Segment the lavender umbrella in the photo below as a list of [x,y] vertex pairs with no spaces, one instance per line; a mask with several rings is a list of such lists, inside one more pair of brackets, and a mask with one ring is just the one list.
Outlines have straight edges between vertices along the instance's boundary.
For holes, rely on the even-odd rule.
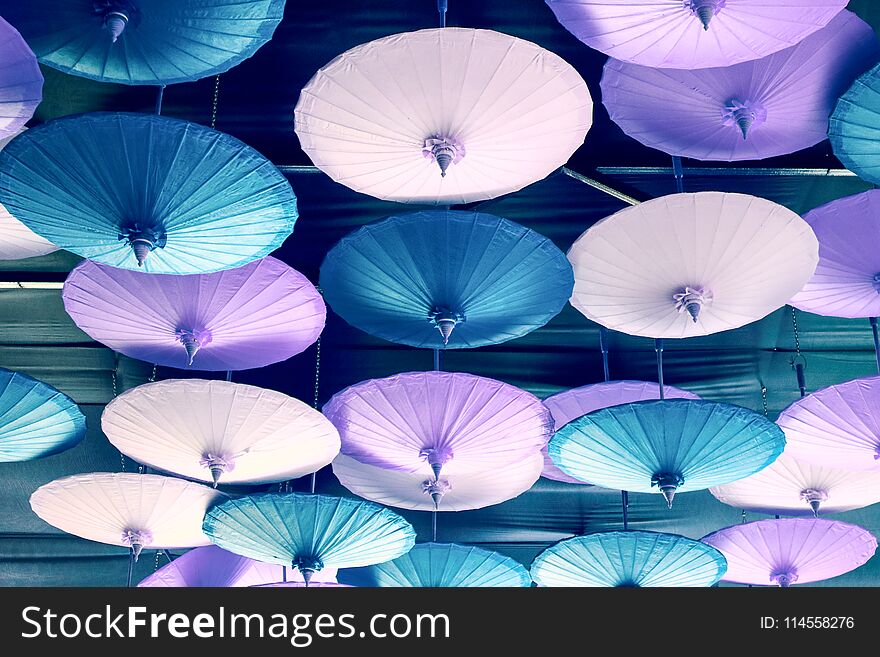
[[842,522],[823,519],[790,519],[764,520],[731,526],[705,536],[702,541],[718,549],[727,558],[728,568],[723,580],[746,584],[787,586],[824,580],[841,575],[861,566],[873,556],[878,543],[871,533],[860,527]]
[[[234,554],[213,545],[192,549],[139,582],[138,587],[246,587],[271,583],[282,580],[284,576],[284,566],[264,563]],[[336,569],[326,568],[314,575],[314,581],[335,581]],[[298,571],[291,569],[287,575],[299,585],[304,585],[304,581]]]
[[337,393],[323,408],[323,412],[339,430],[342,443],[341,452],[363,463],[402,472],[423,472],[426,462],[437,478],[442,468],[445,473],[485,471],[510,465],[532,454],[537,454],[550,438],[552,423],[550,415],[538,399],[529,393],[499,381],[462,373],[432,371],[406,373],[386,378],[364,381]]
[[827,316],[850,318],[867,318],[880,316],[880,252],[874,247],[880,232],[880,190],[870,190],[865,192],[836,200],[812,210],[804,215],[804,219],[811,227],[819,242],[819,261],[814,274],[801,291],[792,297],[790,304],[801,310]]
[[42,99],[43,78],[34,54],[16,29],[0,16],[0,140],[18,132],[31,117]]
[[615,58],[658,68],[695,69],[714,66],[725,66],[762,57],[796,44],[825,25],[847,5],[847,0],[686,0],[545,0],[561,24],[584,43]]
[[857,379],[818,390],[794,402],[780,414],[777,423],[785,432],[788,452],[795,458],[818,465],[851,470],[880,470],[880,376]]
[[65,309],[79,327],[94,339],[125,355],[159,365],[217,371],[255,368],[282,361],[301,352],[316,340],[324,326],[326,309],[319,293],[304,276],[275,258],[268,257],[238,268],[210,274],[183,275],[147,274],[105,266],[89,261],[80,264],[68,276],[62,293]]
[[[544,399],[543,403],[551,413],[554,421],[554,431],[558,431],[568,422],[599,409],[633,402],[661,398],[659,384],[651,382],[623,380],[625,381],[611,381],[583,386],[562,392]],[[545,446],[542,451],[545,458],[545,463],[542,476],[550,479],[567,483],[585,484],[585,482],[565,473],[553,464]],[[670,386],[664,386],[664,399],[700,399],[696,394]]]
[[785,451],[773,464],[758,473],[733,483],[711,488],[709,492],[722,502],[734,507],[767,514],[818,517],[820,510],[826,513],[836,513],[865,507],[880,502],[880,471],[852,471],[831,468],[799,461]]
[[692,71],[652,68],[611,60],[606,64],[601,83],[603,101],[612,119],[627,134],[643,144],[673,155],[703,160],[739,161],[760,159],[794,152],[821,142],[826,138],[829,117],[836,101],[858,75],[875,62],[880,54],[880,44],[869,26],[850,12],[844,11],[825,27],[791,48],[758,60],[727,67]]

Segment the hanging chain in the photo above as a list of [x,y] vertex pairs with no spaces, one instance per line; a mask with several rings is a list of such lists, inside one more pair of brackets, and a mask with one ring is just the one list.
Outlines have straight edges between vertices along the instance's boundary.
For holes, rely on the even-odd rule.
[[150,376],[148,380],[148,382],[152,382],[151,383],[156,381],[157,373],[157,368],[158,368],[157,364],[154,364],[151,375]]
[[768,414],[767,389],[762,382],[761,387],[762,405],[763,409],[763,413],[767,418]]
[[215,83],[214,87],[212,105],[210,125],[211,129],[215,129],[216,123],[219,99],[221,77],[219,74],[215,76]]
[[319,336],[316,342],[316,358],[315,369],[314,388],[313,407],[318,410],[319,402],[319,394],[320,372],[321,346],[321,337]]
[[159,566],[160,557],[161,551],[156,549],[155,558],[154,572],[158,570]]
[[801,352],[799,337],[799,331],[797,321],[797,312],[793,306],[791,315],[794,337],[796,355],[792,358],[791,363],[793,368],[795,364],[800,358],[805,363],[805,359]]
[[[119,359],[118,354],[114,354],[115,357],[114,368],[111,372],[112,392],[113,398],[116,398],[118,394],[118,375]],[[121,468],[121,469],[124,474],[126,471],[126,460],[124,454],[119,451]]]

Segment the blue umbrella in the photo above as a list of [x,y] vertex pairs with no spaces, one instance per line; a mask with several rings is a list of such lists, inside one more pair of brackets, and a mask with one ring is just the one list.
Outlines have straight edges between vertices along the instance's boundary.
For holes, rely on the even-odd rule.
[[573,477],[604,487],[635,492],[661,492],[671,507],[674,493],[705,489],[744,478],[770,465],[783,451],[785,439],[782,429],[762,415],[738,406],[699,400],[672,399],[635,402],[597,410],[567,424],[557,431],[549,444],[549,455],[556,466]]
[[396,216],[363,227],[341,240],[327,255],[321,267],[320,282],[329,306],[350,324],[370,334],[397,343],[426,348],[472,348],[504,342],[522,336],[538,328],[558,314],[570,296],[574,284],[572,269],[565,256],[550,240],[522,226],[492,215],[459,211],[428,211]]
[[75,446],[84,438],[86,431],[86,420],[76,404],[68,397],[49,385],[23,374],[0,368],[0,462],[14,462],[31,460],[55,454]]
[[844,166],[856,173],[860,177],[875,184],[880,184],[880,124],[877,120],[880,109],[880,63],[856,80],[838,101],[829,123],[829,136],[834,153]]
[[376,504],[345,498],[321,495],[266,493],[233,499],[209,509],[204,519],[203,530],[212,542],[231,552],[260,561],[295,567],[308,583],[313,573],[325,567],[359,567],[390,560],[407,553],[414,544],[415,533],[411,525],[398,515]]
[[61,248],[107,265],[150,272],[179,274],[206,273],[240,266],[271,253],[290,234],[297,216],[296,200],[288,182],[272,163],[236,138],[196,124],[154,115],[118,113],[94,113],[52,121],[26,131],[0,151],[0,203],[32,230]]
[[510,558],[495,552],[465,545],[438,543],[425,543],[414,546],[407,554],[387,562],[365,567],[340,571],[336,577],[341,583],[365,587],[529,587],[532,580],[524,567]]
[[226,71],[252,55],[271,38],[283,15],[285,0],[104,0],[29,0],[5,3],[3,16],[18,28],[42,63],[68,73],[97,80],[133,85],[160,85],[191,81]]
[[561,541],[549,547],[536,558],[531,567],[532,578],[541,586],[556,587],[708,587],[716,583],[726,572],[727,564],[723,555],[717,550],[703,543],[673,534],[638,531],[614,531],[581,536]]

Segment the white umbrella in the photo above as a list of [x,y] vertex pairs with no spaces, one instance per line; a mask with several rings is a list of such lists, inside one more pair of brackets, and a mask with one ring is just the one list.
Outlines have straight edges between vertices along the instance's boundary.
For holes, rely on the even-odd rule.
[[457,28],[444,28],[397,34],[358,46],[342,54],[320,69],[302,91],[295,113],[295,129],[302,147],[318,168],[343,185],[381,199],[447,205],[488,199],[512,192],[541,179],[565,163],[583,141],[592,121],[592,102],[587,86],[576,70],[558,56],[530,42],[493,31]]
[[141,463],[186,477],[214,483],[267,483],[297,478],[313,472],[330,463],[339,451],[340,441],[337,430],[322,414],[303,402],[278,392],[248,385],[216,380],[168,380],[139,386],[120,395],[107,405],[102,416],[102,429],[110,441],[123,453]]
[[386,469],[362,463],[341,453],[333,462],[333,471],[343,486],[360,497],[392,507],[428,511],[461,511],[481,508],[501,503],[514,498],[528,490],[539,478],[543,465],[543,456],[538,451],[508,466],[480,471],[456,471],[452,466],[436,480],[430,467],[426,462],[420,471],[406,472]]
[[625,209],[598,222],[578,238],[567,253],[575,271],[575,287],[570,303],[588,318],[608,328],[632,335],[660,338],[681,338],[710,334],[740,327],[762,318],[785,304],[811,277],[818,261],[818,243],[810,227],[796,213],[770,201],[749,195],[717,192],[668,195]]
[[211,542],[202,531],[202,521],[208,507],[215,502],[224,499],[225,495],[204,485],[164,476],[128,473],[88,473],[61,478],[41,486],[30,497],[31,508],[38,516],[51,525],[79,537],[107,544],[129,547],[136,560],[143,548],[183,548],[207,545]]

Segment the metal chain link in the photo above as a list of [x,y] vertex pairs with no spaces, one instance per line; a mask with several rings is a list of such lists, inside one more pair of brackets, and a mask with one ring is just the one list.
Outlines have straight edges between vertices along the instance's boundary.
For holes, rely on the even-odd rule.
[[155,558],[154,572],[158,570],[159,566],[160,557],[161,551],[156,549]]
[[211,129],[215,129],[218,109],[221,76],[219,74],[215,76],[215,82],[213,94],[212,107],[210,125]]
[[797,321],[797,312],[793,306],[791,309],[791,314],[794,337],[796,354],[790,361],[793,368],[798,359],[801,359],[805,367],[806,364],[806,360],[801,351],[799,336],[799,331]]
[[156,381],[157,373],[157,368],[158,368],[157,364],[154,364],[151,375],[150,376],[148,380],[148,382],[154,382]]
[[768,416],[767,387],[762,383],[761,388],[762,404],[763,410],[764,417]]
[[319,336],[316,342],[316,358],[315,369],[314,390],[313,407],[318,410],[319,400],[320,365],[321,353],[321,337]]

